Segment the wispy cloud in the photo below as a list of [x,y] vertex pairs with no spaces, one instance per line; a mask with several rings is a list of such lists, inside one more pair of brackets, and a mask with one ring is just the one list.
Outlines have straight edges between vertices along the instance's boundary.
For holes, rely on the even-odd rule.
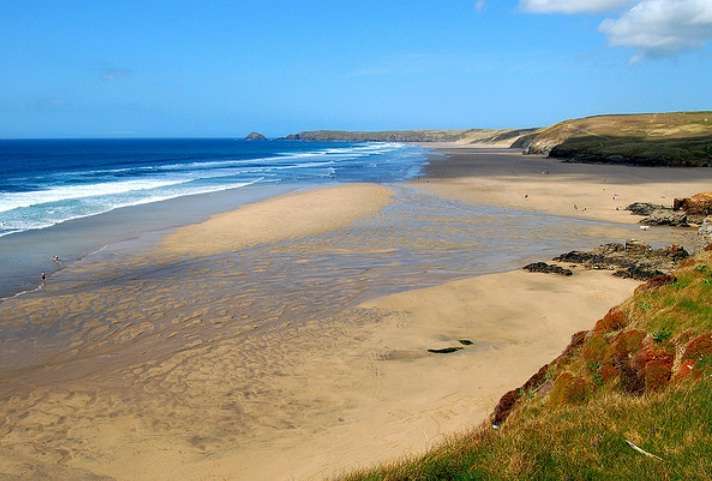
[[712,0],[520,0],[520,7],[525,11],[533,13],[554,13],[569,14],[619,11],[619,16],[603,20],[598,29],[606,35],[611,46],[632,48],[636,51],[632,61],[638,61],[644,58],[670,56],[685,50],[703,47],[712,37]]
[[133,72],[129,69],[123,68],[105,68],[101,73],[101,79],[104,81],[110,82],[130,76]]
[[520,7],[526,11],[536,13],[557,13],[572,14],[609,11],[623,6],[632,3],[631,0],[520,0]]
[[481,13],[486,9],[487,4],[486,0],[476,0],[475,3],[474,7],[476,12]]
[[40,112],[46,113],[53,112],[58,112],[66,110],[67,106],[67,102],[63,99],[58,97],[39,97],[30,101],[28,106],[30,110]]

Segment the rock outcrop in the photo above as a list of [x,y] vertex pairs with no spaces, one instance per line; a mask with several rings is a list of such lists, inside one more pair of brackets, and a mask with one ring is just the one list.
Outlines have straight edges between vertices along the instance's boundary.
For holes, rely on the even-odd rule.
[[675,245],[662,249],[654,249],[646,244],[635,241],[630,241],[624,244],[617,243],[605,244],[589,252],[581,251],[572,251],[555,258],[554,261],[575,264],[579,264],[591,269],[600,269],[613,270],[615,276],[640,280],[648,280],[670,272],[676,268],[681,261],[689,257],[689,253],[683,248]]
[[574,272],[569,269],[563,268],[559,266],[545,263],[543,262],[538,262],[527,265],[522,269],[535,273],[555,274],[559,275],[568,276],[572,276]]
[[654,226],[689,227],[687,214],[683,212],[674,211],[671,209],[663,208],[661,209],[656,209],[639,222],[643,225]]
[[627,206],[625,210],[630,211],[634,215],[644,216],[648,216],[652,214],[655,210],[663,210],[667,208],[664,205],[642,202],[636,202]]
[[696,251],[704,250],[705,249],[712,245],[712,216],[706,218],[703,222],[701,226],[698,231],[696,243]]
[[676,210],[681,210],[690,215],[708,216],[712,214],[712,192],[698,193],[689,198],[679,199],[675,199],[673,208]]
[[250,132],[244,139],[244,140],[249,141],[263,141],[268,139],[262,134],[258,132]]
[[689,222],[700,226],[704,221],[706,217],[712,215],[712,192],[708,192],[706,193],[700,193],[688,198],[674,200],[674,210],[684,213],[687,217]]
[[686,212],[673,209],[662,205],[642,202],[637,202],[629,205],[626,209],[634,215],[645,216],[639,223],[647,226],[662,226],[685,227],[689,227],[689,217]]

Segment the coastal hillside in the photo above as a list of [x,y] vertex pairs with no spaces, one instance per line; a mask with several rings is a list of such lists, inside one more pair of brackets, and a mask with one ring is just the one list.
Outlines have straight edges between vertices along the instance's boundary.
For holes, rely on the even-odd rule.
[[689,112],[683,113],[639,114],[635,115],[606,115],[566,121],[519,138],[514,142],[513,147],[525,148],[527,153],[547,154],[553,157],[577,162],[614,163],[659,166],[712,166],[712,112]]
[[539,370],[526,384],[503,397],[488,423],[417,458],[345,476],[340,481],[541,480],[656,480],[667,479],[708,480],[712,478],[712,351],[712,251],[711,247],[685,262],[672,274],[655,278],[642,285],[628,301],[614,308],[589,331],[577,333],[566,350],[556,359]]
[[307,131],[289,135],[284,140],[322,141],[343,141],[360,142],[365,141],[384,142],[455,142],[463,144],[487,144],[508,147],[522,136],[533,133],[538,129],[466,129],[462,130],[412,130],[378,131],[369,132],[365,131],[347,131],[329,130]]

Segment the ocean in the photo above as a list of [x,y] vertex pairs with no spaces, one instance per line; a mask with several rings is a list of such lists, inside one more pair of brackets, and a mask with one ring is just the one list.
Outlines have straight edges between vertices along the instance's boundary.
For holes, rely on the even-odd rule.
[[230,139],[154,139],[108,140],[0,140],[0,237],[31,230],[44,229],[70,220],[102,214],[122,207],[145,204],[187,196],[236,189],[255,184],[312,184],[350,182],[396,182],[418,176],[425,161],[424,149],[396,143],[333,143],[274,141],[246,141]]

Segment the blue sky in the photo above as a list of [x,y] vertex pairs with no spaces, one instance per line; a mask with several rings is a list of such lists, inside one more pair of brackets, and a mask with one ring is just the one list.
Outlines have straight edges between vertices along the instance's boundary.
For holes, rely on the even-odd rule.
[[256,129],[272,136],[316,128],[361,129],[453,128],[542,126],[567,118],[602,113],[712,109],[712,0],[437,0],[344,2],[333,0],[269,1],[202,1],[42,2],[5,2],[0,19],[0,137],[112,137],[239,136]]

